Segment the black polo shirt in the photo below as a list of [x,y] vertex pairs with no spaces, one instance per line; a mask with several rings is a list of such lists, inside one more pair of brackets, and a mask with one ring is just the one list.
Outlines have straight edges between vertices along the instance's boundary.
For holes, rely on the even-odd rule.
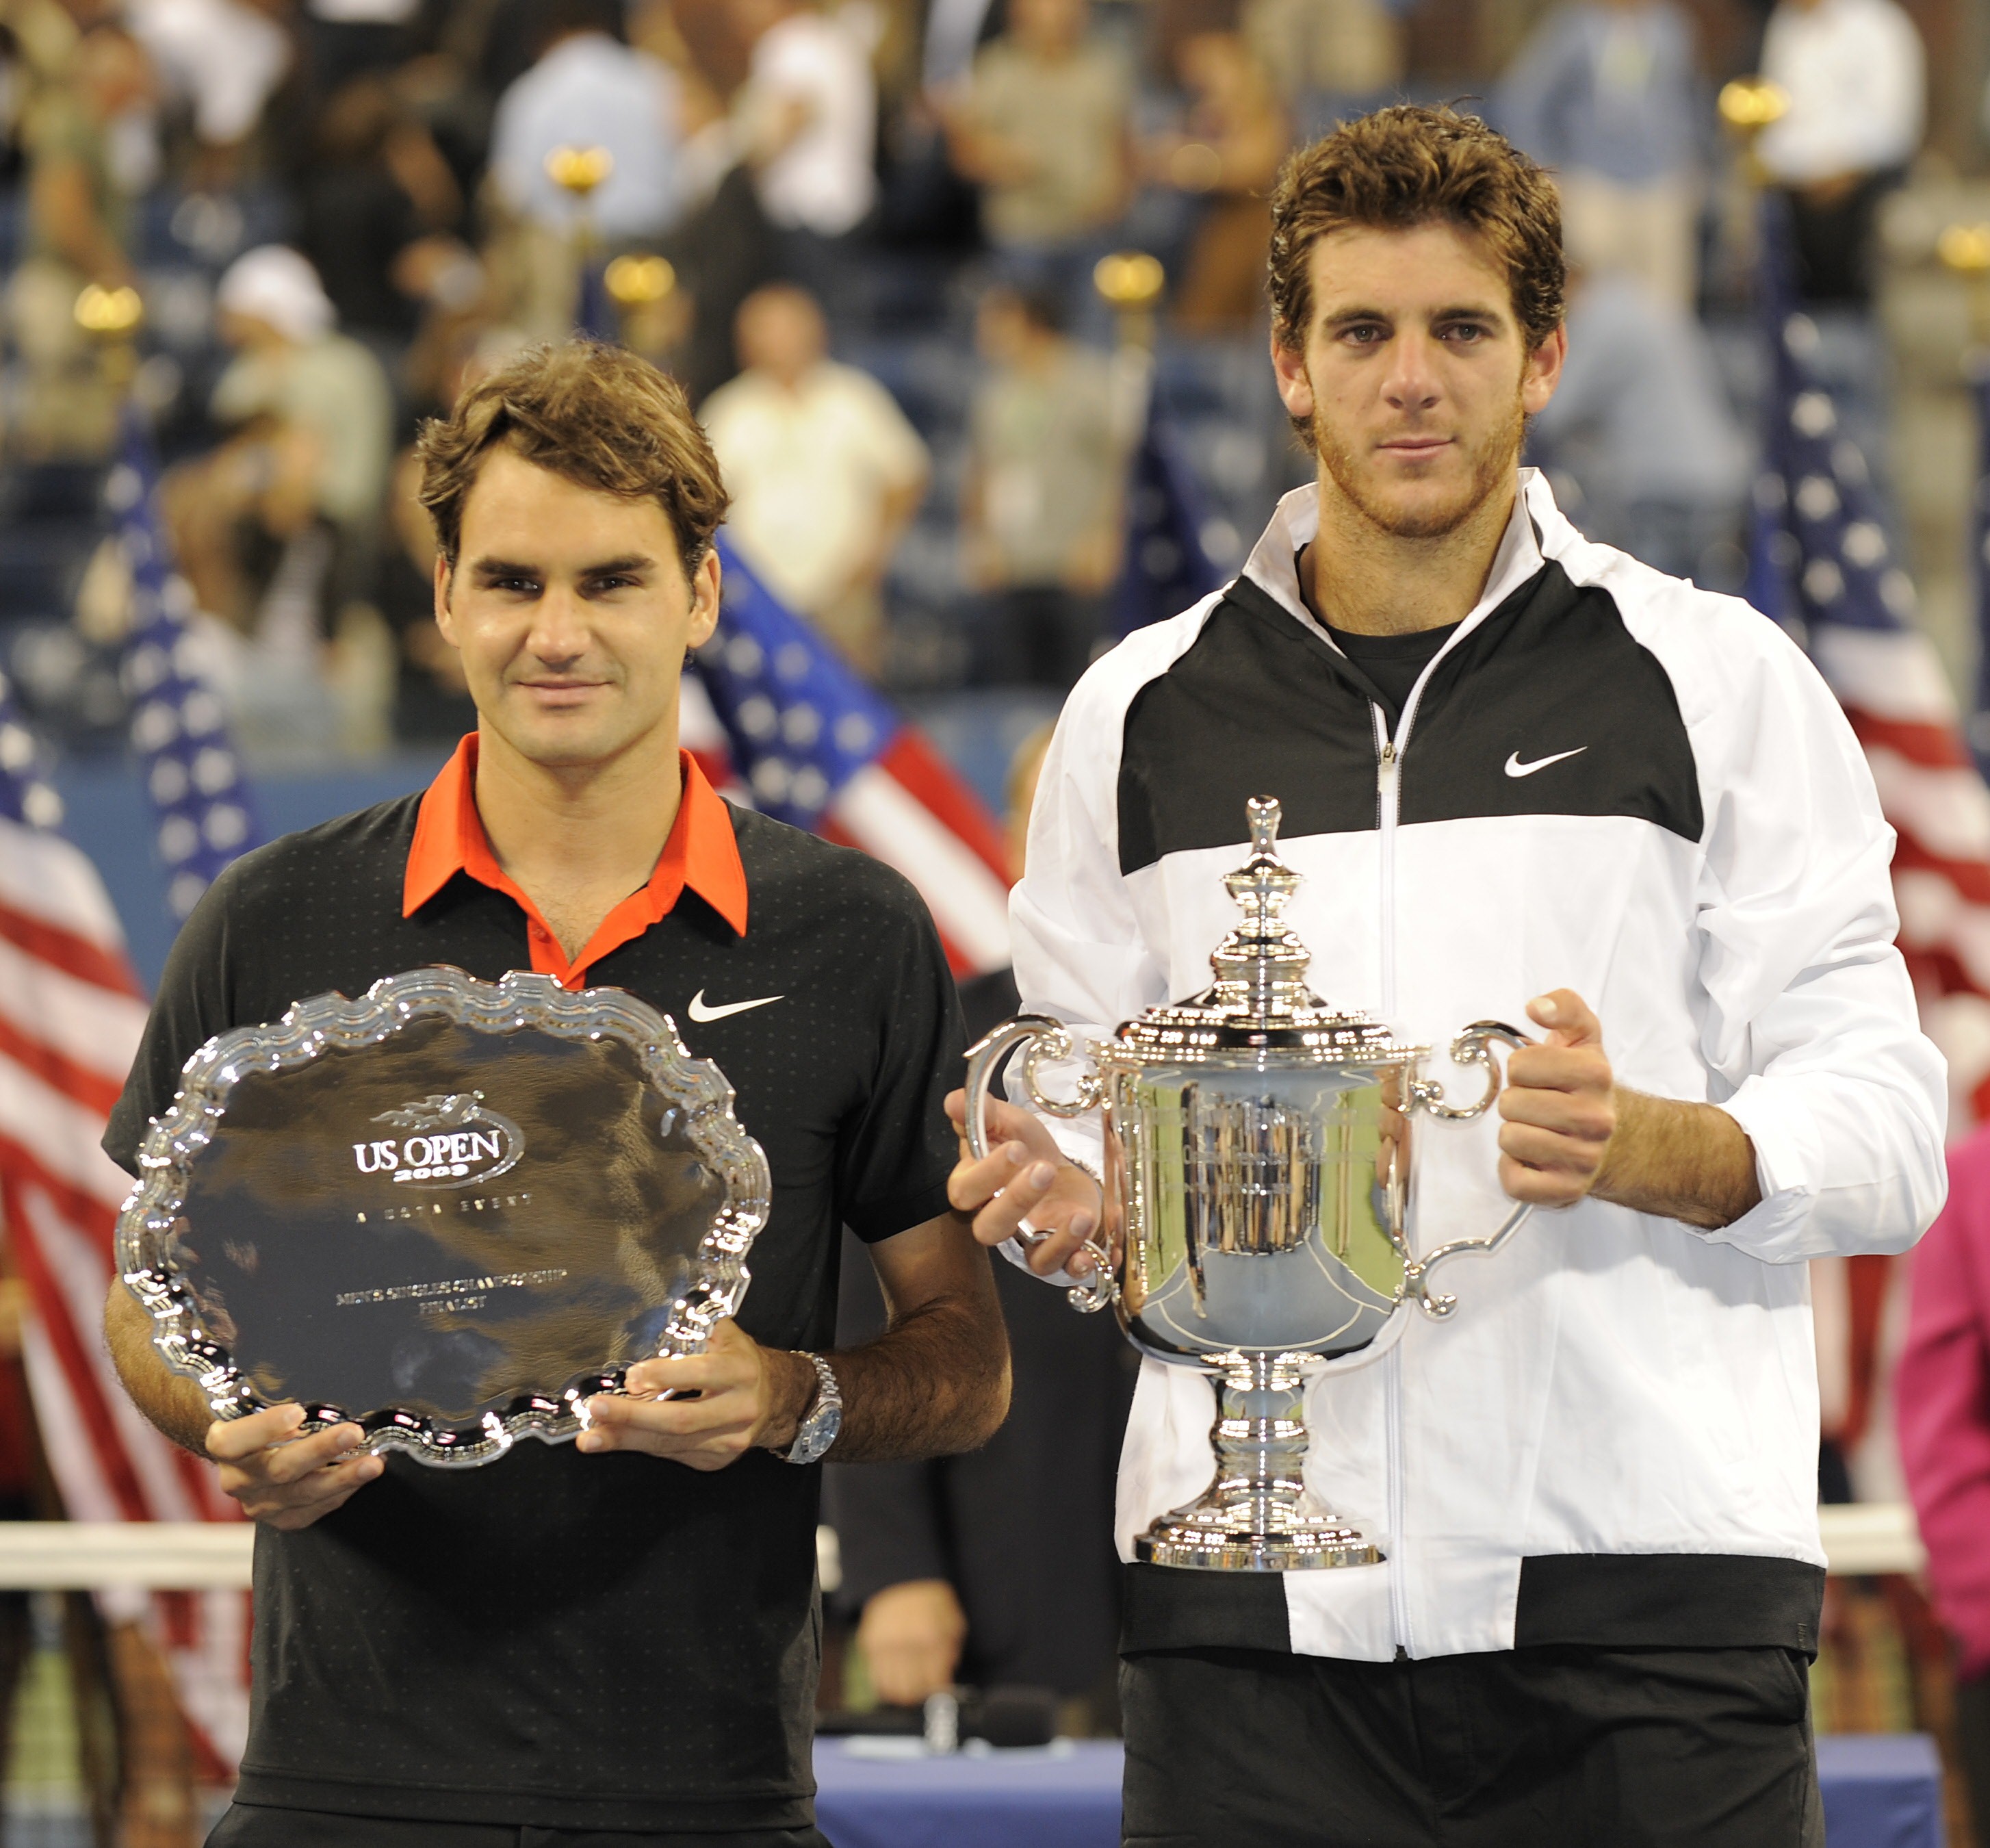
[[[340,1510],[301,1533],[256,1530],[252,1723],[238,1793],[245,1802],[339,1812],[570,1829],[708,1831],[802,1826],[811,1819],[809,1744],[820,1649],[813,1551],[820,1473],[757,1451],[713,1473],[640,1455],[591,1456],[529,1441],[484,1469],[445,1472],[399,1456]],[[716,1060],[737,1091],[736,1114],[766,1152],[773,1180],[772,1214],[754,1245],[740,1325],[764,1345],[824,1349],[833,1342],[839,1225],[875,1242],[940,1214],[955,1150],[940,1099],[958,1080],[962,1042],[952,983],[932,922],[912,886],[881,863],[718,800],[688,765],[684,803],[664,858],[681,882],[667,907],[563,977],[629,990],[670,1014],[694,1054]],[[284,838],[240,859],[216,884],[179,935],[105,1148],[129,1170],[148,1119],[170,1102],[185,1059],[216,1032],[278,1017],[294,1000],[334,990],[355,997],[383,975],[445,963],[488,980],[548,959],[522,905],[466,856],[424,900],[409,865],[423,803],[412,795]],[[722,877],[711,872],[735,841],[746,904],[734,922]],[[432,834],[440,798],[467,787],[463,753],[427,797]]]

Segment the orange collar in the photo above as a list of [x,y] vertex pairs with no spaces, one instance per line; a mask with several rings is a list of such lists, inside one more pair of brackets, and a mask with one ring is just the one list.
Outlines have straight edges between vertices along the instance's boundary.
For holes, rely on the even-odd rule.
[[689,752],[680,750],[682,796],[672,830],[647,884],[612,908],[579,955],[569,961],[534,902],[501,868],[491,851],[474,799],[479,735],[466,735],[423,797],[404,875],[402,913],[409,917],[436,895],[458,871],[512,898],[527,914],[533,970],[553,975],[569,990],[583,987],[588,968],[671,912],[687,886],[703,899],[742,936],[745,933],[748,890],[728,810]]

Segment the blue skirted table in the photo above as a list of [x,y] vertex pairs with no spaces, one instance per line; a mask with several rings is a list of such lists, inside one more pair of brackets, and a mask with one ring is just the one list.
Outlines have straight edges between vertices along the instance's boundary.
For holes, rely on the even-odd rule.
[[[1062,1741],[1050,1748],[937,1758],[902,1755],[900,1741],[823,1740],[816,1747],[819,1823],[835,1848],[1119,1848],[1121,1751],[1116,1742]],[[1826,1737],[1818,1743],[1829,1848],[1942,1848],[1941,1772],[1932,1741],[1924,1734]]]

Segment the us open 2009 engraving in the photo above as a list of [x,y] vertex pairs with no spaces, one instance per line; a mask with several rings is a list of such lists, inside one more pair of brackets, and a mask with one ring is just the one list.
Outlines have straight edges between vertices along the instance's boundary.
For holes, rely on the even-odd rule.
[[196,1378],[218,1416],[234,1417],[288,1399],[305,1405],[307,1430],[357,1421],[370,1447],[457,1467],[491,1461],[524,1434],[558,1442],[582,1428],[588,1397],[624,1389],[627,1366],[653,1354],[696,1352],[745,1293],[749,1250],[768,1212],[771,1185],[764,1155],[732,1116],[731,1089],[715,1065],[691,1058],[668,1017],[620,990],[568,993],[548,977],[516,973],[494,984],[440,966],[387,978],[356,1002],[334,994],[297,1003],[278,1022],[221,1034],[189,1060],[174,1106],[148,1132],[118,1231],[121,1271],[155,1320],[155,1343],[172,1367]]

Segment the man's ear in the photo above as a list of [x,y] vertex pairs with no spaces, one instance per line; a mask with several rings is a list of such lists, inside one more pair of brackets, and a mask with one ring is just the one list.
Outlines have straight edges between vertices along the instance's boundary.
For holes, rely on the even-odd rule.
[[687,637],[688,646],[694,651],[710,640],[715,631],[720,609],[722,586],[722,567],[715,545],[708,544],[704,555],[693,573],[691,584],[691,607]]
[[1558,325],[1549,336],[1527,356],[1523,371],[1521,395],[1523,413],[1531,418],[1547,406],[1558,386],[1567,354],[1567,341],[1565,325]]
[[450,602],[453,584],[453,569],[447,560],[439,552],[435,559],[433,581],[433,617],[444,638],[453,646],[460,645],[454,629],[454,620]]
[[1275,327],[1271,337],[1270,352],[1279,393],[1289,417],[1310,424],[1315,411],[1314,395],[1302,350],[1285,345]]

